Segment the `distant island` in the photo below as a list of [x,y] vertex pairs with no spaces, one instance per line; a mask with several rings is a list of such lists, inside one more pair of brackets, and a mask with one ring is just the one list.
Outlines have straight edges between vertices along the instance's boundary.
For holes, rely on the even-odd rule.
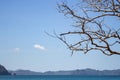
[[64,70],[58,71],[54,71],[40,72],[36,72],[28,70],[21,70],[11,71],[7,71],[7,70],[4,66],[0,65],[0,75],[72,75],[87,76],[120,76],[120,69],[112,70],[98,70],[87,68],[89,69],[80,69],[74,70],[62,71]]
[[80,69],[76,70],[62,71],[52,71],[42,72],[44,73],[40,72],[36,72],[28,70],[22,70],[10,71],[11,74],[15,73],[17,75],[73,75],[86,76],[120,76],[120,69],[112,70],[104,70],[100,71],[100,70],[91,69],[87,68],[89,69],[84,69],[78,70]]
[[0,75],[11,75],[4,66],[0,65]]

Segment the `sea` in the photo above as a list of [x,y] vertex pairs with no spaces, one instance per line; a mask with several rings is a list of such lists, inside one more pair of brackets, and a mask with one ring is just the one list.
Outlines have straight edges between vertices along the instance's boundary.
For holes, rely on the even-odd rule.
[[120,80],[120,76],[73,76],[75,75],[71,76],[59,75],[53,75],[55,76],[49,75],[28,75],[26,76],[27,75],[23,76],[18,75],[20,76],[0,76],[0,80]]

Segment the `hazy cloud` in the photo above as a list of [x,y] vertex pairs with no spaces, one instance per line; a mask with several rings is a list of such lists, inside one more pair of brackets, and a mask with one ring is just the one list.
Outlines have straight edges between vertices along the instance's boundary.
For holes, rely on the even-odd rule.
[[14,52],[18,53],[20,50],[20,48],[14,48]]
[[38,44],[36,44],[35,43],[34,48],[38,49],[45,50],[45,47],[42,46]]

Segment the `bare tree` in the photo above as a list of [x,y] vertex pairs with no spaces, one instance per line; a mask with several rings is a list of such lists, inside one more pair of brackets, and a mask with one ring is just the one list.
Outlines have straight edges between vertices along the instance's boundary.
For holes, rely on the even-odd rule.
[[[75,29],[77,30],[70,31],[63,33],[62,33],[58,36],[57,36],[60,40],[66,44],[68,48],[72,51],[72,55],[74,52],[75,51],[81,51],[85,53],[85,54],[89,52],[89,51],[96,50],[100,51],[106,55],[110,56],[114,54],[120,55],[120,26],[118,22],[117,28],[116,26],[109,26],[105,21],[106,18],[111,17],[115,19],[119,22],[120,21],[120,0],[79,0],[77,4],[73,6],[67,5],[67,3],[62,3],[58,4],[58,8],[60,12],[64,14],[65,16],[69,16],[71,18],[75,21],[75,25],[73,27],[77,28]],[[74,42],[69,42],[67,35],[68,36],[77,36],[75,35],[79,35],[79,40]],[[80,5],[83,4],[85,5]],[[111,23],[113,22],[108,22]],[[117,48],[119,49],[114,49]],[[81,13],[82,12],[84,13]]]

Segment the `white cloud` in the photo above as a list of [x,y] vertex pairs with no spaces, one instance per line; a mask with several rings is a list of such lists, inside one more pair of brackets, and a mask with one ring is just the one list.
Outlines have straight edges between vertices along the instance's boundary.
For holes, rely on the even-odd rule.
[[20,50],[20,48],[14,48],[14,52],[18,53]]
[[45,47],[42,46],[38,44],[36,44],[35,43],[34,48],[38,49],[45,50]]

